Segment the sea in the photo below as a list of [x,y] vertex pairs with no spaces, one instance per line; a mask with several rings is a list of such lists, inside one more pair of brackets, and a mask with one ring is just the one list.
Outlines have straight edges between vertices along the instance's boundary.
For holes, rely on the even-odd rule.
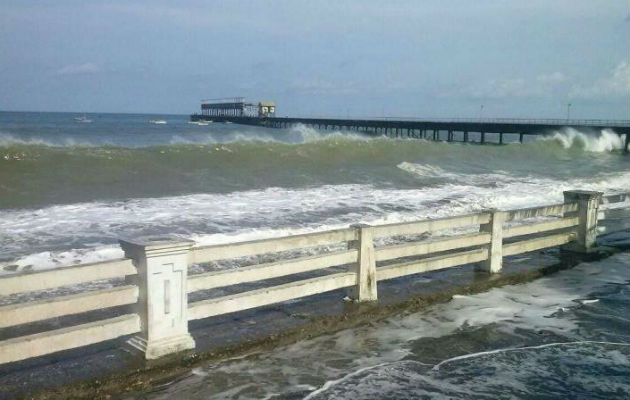
[[[489,208],[510,209],[562,202],[564,190],[630,191],[630,164],[621,139],[612,131],[581,131],[565,128],[518,142],[518,135],[506,136],[506,146],[437,142],[405,138],[396,139],[345,131],[324,131],[301,125],[282,130],[217,123],[201,126],[190,123],[187,115],[103,114],[0,112],[0,275],[48,269],[121,257],[118,238],[173,235],[205,245],[327,230],[359,223],[381,224],[470,213]],[[525,284],[505,287],[472,296],[460,296],[422,312],[397,316],[373,325],[347,330],[267,352],[253,354],[193,369],[185,378],[144,395],[153,398],[381,399],[600,398],[629,398],[630,390],[630,253],[624,252]],[[166,124],[149,123],[162,118]],[[499,140],[488,133],[487,140]]]

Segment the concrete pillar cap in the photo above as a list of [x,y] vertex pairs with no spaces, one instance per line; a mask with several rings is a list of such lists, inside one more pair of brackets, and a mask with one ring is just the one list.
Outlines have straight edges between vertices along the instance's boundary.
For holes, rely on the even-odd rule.
[[573,190],[571,191],[564,191],[563,193],[565,197],[566,197],[583,200],[598,198],[603,196],[603,192],[593,191],[577,190]]
[[194,241],[185,239],[171,235],[164,235],[160,236],[150,236],[138,237],[131,239],[120,239],[119,242],[121,247],[126,251],[130,250],[141,251],[148,253],[159,251],[176,251],[187,250],[195,244]]

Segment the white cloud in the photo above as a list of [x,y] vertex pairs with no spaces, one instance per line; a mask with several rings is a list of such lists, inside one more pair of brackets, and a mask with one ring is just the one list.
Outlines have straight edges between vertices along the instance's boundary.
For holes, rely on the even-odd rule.
[[101,71],[101,68],[97,65],[90,62],[80,64],[70,64],[63,67],[54,72],[58,75],[72,75],[87,74],[91,74],[96,73]]
[[599,79],[589,85],[575,85],[570,92],[570,97],[581,98],[598,98],[615,96],[622,96],[626,97],[630,96],[630,64],[624,61],[618,64],[610,73],[610,75]]
[[567,81],[567,77],[561,72],[557,71],[549,74],[543,74],[539,75],[536,79],[538,83],[545,84],[551,84],[551,85],[563,83]]
[[297,92],[302,94],[306,94],[315,95],[313,94],[329,95],[336,94],[334,95],[353,94],[359,91],[359,86],[351,82],[345,82],[341,84],[334,83],[320,78],[313,78],[311,79],[297,79],[292,83],[291,88]]
[[523,97],[538,96],[544,93],[542,92],[540,85],[531,85],[525,78],[504,78],[500,79],[491,79],[481,84],[471,86],[467,91],[470,96],[474,98],[489,98],[494,99],[510,97]]
[[503,78],[493,78],[477,84],[470,85],[464,92],[472,98],[483,99],[521,98],[528,97],[546,97],[553,96],[558,89],[566,88],[569,78],[563,73],[555,70],[555,72],[540,74],[532,78],[515,77]]

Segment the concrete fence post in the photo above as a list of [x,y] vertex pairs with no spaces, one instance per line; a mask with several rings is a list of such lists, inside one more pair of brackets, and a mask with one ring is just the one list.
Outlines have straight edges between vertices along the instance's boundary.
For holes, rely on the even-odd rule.
[[377,292],[376,267],[373,237],[373,227],[363,224],[352,225],[352,228],[356,229],[358,234],[358,240],[349,243],[349,247],[358,250],[358,257],[356,266],[357,278],[356,286],[350,289],[349,296],[355,300],[360,302],[367,301],[375,301],[378,299]]
[[137,240],[120,240],[120,244],[125,253],[125,256],[134,260],[138,273],[136,282],[139,288],[138,314],[141,320],[141,332],[127,342],[132,346],[143,352],[146,359],[155,359],[168,354],[195,348],[195,343],[188,331],[187,308],[188,310],[187,289],[188,254],[193,242],[167,238],[149,238]]
[[578,203],[578,208],[577,213],[565,213],[565,216],[573,215],[577,215],[578,221],[576,240],[565,245],[562,248],[570,251],[582,253],[589,253],[596,247],[597,227],[597,218],[599,206],[603,193],[592,191],[564,191],[564,203]]
[[490,220],[488,223],[480,225],[480,232],[486,232],[490,234],[490,242],[488,246],[488,256],[487,260],[483,261],[479,264],[479,269],[491,273],[496,273],[501,271],[503,258],[502,252],[503,244],[503,223],[505,219],[505,213],[494,209],[490,211]]

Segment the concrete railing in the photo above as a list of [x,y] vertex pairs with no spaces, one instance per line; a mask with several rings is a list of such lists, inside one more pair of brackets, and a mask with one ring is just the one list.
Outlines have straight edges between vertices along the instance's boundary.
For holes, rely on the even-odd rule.
[[[139,332],[140,328],[140,319],[138,314],[132,313],[115,317],[0,341],[0,364],[34,357],[96,343]],[[134,303],[138,301],[139,293],[138,286],[126,285],[112,288],[76,294],[55,297],[48,299],[0,306],[0,329],[64,316],[72,315]],[[44,271],[4,276],[0,277],[0,296],[5,296],[84,283],[92,281],[124,277],[136,274],[136,270],[131,259],[122,259],[106,262],[80,265]]]
[[596,119],[577,119],[555,118],[440,118],[393,116],[370,116],[360,117],[338,116],[308,115],[296,115],[289,118],[292,119],[319,119],[345,121],[402,121],[425,122],[450,123],[466,123],[489,124],[512,124],[535,125],[556,125],[560,127],[567,126],[591,126],[630,127],[630,120]]
[[[0,363],[12,362],[134,334],[128,343],[143,352],[148,360],[195,347],[188,330],[188,321],[240,311],[344,288],[348,288],[348,296],[356,301],[376,301],[378,297],[377,282],[447,268],[476,263],[479,269],[491,273],[500,273],[504,257],[561,245],[567,250],[584,253],[595,249],[598,221],[627,220],[630,196],[626,193],[604,196],[599,192],[569,191],[562,204],[506,211],[493,210],[462,216],[374,226],[357,224],[345,229],[270,239],[208,246],[195,246],[193,242],[161,238],[146,240],[120,240],[127,258],[103,263],[80,265],[46,271],[0,277],[0,296],[107,279],[125,277],[125,285],[112,288],[7,305],[0,307],[0,328],[8,328],[59,317],[132,304],[135,312],[97,321],[0,341]],[[188,268],[192,265],[261,255],[275,255],[275,261],[226,270],[214,271],[188,276]],[[210,290],[261,281],[258,288],[234,294],[188,302],[190,294],[196,298]],[[265,280],[306,273],[312,274],[278,285],[265,285]],[[286,258],[292,252],[317,252],[307,256]]]
[[630,202],[630,193],[622,193],[618,194],[603,196],[599,207],[597,217],[598,221],[597,232],[599,234],[603,234],[630,228],[630,210],[627,203]]

